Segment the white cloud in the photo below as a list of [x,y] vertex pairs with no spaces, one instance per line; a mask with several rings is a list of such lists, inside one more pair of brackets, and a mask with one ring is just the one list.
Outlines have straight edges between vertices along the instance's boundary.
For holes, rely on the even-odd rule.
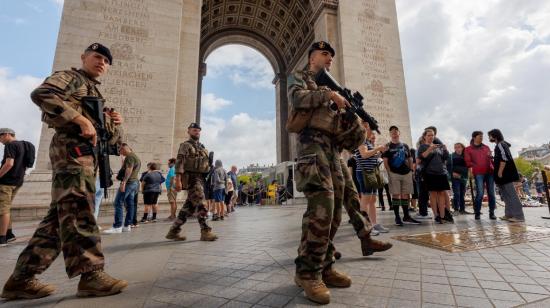
[[64,0],[49,0],[55,3],[57,5],[61,7],[63,7],[64,3]]
[[258,163],[261,165],[268,165],[276,163],[276,137],[275,133],[276,125],[275,120],[264,120],[252,117],[246,113],[241,113],[233,115],[228,121],[223,119],[214,117],[204,117],[201,122],[202,130],[201,140],[205,145],[209,151],[215,151],[215,159],[221,159],[226,169],[232,165],[236,165],[240,168],[248,165],[252,163]]
[[547,121],[550,111],[550,1],[497,0],[477,1],[445,0],[422,0],[416,1],[398,0],[397,5],[408,98],[411,115],[413,139],[420,135],[424,126],[433,125],[438,127],[438,135],[449,144],[459,141],[468,141],[472,131],[500,128],[508,141],[513,144],[513,153],[530,144],[539,144],[550,141]]
[[[40,78],[25,75],[21,76],[11,76],[8,69],[0,67],[0,127],[9,127],[16,131],[16,135],[17,139],[31,141],[37,148],[40,135],[40,131],[42,126],[40,119],[40,113],[38,107],[31,101],[30,96],[31,91],[41,83],[42,79]],[[0,144],[0,156],[3,156],[3,145]]]
[[14,24],[18,26],[29,23],[28,22],[28,20],[24,18],[20,17],[16,17],[5,15],[0,15],[0,22]]
[[234,85],[242,85],[257,89],[274,89],[272,82],[274,75],[274,70],[264,56],[260,53],[252,48],[240,45],[226,45],[215,50],[210,54],[206,60],[207,66],[207,73],[206,78],[216,78],[222,75],[228,75]]
[[202,95],[201,100],[201,105],[207,112],[214,113],[219,110],[225,107],[232,105],[232,101],[227,100],[220,97],[216,97],[216,95],[212,93],[207,93]]

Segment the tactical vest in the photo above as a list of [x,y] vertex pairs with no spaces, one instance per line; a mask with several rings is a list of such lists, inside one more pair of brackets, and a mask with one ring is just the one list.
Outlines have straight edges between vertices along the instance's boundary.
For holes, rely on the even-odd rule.
[[186,141],[185,143],[189,144],[187,151],[184,157],[184,161],[183,166],[185,172],[202,173],[208,173],[210,169],[209,161],[208,152],[205,147],[201,143],[197,142]]
[[[326,101],[318,108],[307,110],[299,110],[291,109],[286,127],[289,132],[293,132],[300,133],[304,128],[309,128],[320,131],[328,136],[334,136],[339,124],[338,125],[340,111],[336,110],[332,110],[330,107],[330,102]],[[308,71],[304,71],[296,73],[302,75],[303,79],[303,87],[308,90],[312,91],[323,90],[329,90],[325,86],[318,87],[313,78],[313,73]]]

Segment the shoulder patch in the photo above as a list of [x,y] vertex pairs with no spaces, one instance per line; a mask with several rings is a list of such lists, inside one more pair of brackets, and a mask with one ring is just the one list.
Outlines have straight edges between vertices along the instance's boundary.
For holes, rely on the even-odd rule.
[[74,74],[72,72],[68,71],[58,71],[53,74],[45,79],[44,83],[45,83],[60,89],[61,90],[65,90],[69,85],[75,78]]

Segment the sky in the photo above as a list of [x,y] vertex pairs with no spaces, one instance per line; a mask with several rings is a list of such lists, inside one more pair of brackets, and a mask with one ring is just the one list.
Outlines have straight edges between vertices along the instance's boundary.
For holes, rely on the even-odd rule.
[[[425,126],[434,125],[438,127],[438,136],[450,146],[455,142],[468,142],[472,131],[500,128],[512,146],[513,154],[523,147],[549,142],[550,96],[550,0],[396,0],[407,92],[413,139],[418,138]],[[270,164],[276,161],[275,128],[275,91],[271,83],[274,73],[267,60],[258,52],[245,46],[229,45],[215,50],[206,60],[208,72],[203,82],[202,109],[203,142],[223,160],[225,166],[235,164],[241,167],[251,163]],[[29,99],[29,94],[51,71],[62,7],[62,0],[0,0],[0,87],[0,127],[13,127],[18,133],[18,137],[37,143],[41,128],[38,109]]]

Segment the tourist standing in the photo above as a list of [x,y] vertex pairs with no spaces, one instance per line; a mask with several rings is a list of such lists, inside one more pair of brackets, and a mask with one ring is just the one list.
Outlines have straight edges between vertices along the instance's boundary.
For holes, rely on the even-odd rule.
[[[159,169],[159,164],[153,162],[149,164],[148,171],[144,174],[140,180],[142,189],[144,206],[144,213],[141,222],[145,223],[149,221],[152,222],[156,222],[158,209],[158,198],[161,192],[161,187],[162,183],[166,181]],[[152,211],[152,217],[148,220],[148,214],[151,209]]]
[[376,136],[372,131],[367,123],[363,121],[363,124],[366,129],[366,142],[358,148],[354,153],[355,160],[357,161],[357,168],[355,176],[357,177],[359,185],[360,199],[361,204],[360,207],[361,212],[364,216],[369,218],[373,228],[372,235],[377,235],[380,233],[387,233],[389,230],[385,228],[380,224],[377,221],[376,205],[375,204],[378,190],[383,184],[378,168],[378,161],[382,153],[387,150],[387,146],[383,145],[375,147]]
[[233,199],[234,192],[234,188],[233,183],[229,177],[228,176],[226,183],[226,189],[225,200],[225,204],[227,211],[226,215],[231,212],[233,211],[232,201]]
[[469,145],[464,152],[464,156],[467,167],[470,168],[475,180],[476,190],[476,194],[474,203],[475,217],[476,221],[480,219],[482,203],[485,189],[486,187],[489,201],[489,218],[494,221],[496,217],[494,214],[496,203],[494,185],[494,170],[491,152],[490,148],[487,145],[483,144],[483,133],[480,131],[474,131]]
[[221,160],[215,160],[215,168],[213,174],[213,178],[212,183],[214,198],[215,207],[218,215],[221,220],[224,220],[225,212],[225,193],[227,178],[227,174],[224,168],[223,168]]
[[381,211],[385,211],[384,193],[384,191],[388,202],[388,208],[393,211],[391,193],[389,187],[389,178],[387,170],[385,168],[385,164],[384,166],[383,161],[380,157],[379,162],[379,166],[380,174],[382,178],[384,186],[383,187],[378,189],[378,199],[381,209]]
[[[4,153],[0,169],[0,247],[5,247],[7,243],[15,240],[15,235],[13,234],[10,213],[11,205],[18,191],[23,184],[26,170],[28,166],[34,163],[34,152],[28,153],[26,149],[27,141],[17,141],[15,133],[12,129],[6,128],[0,128],[0,141],[4,146]],[[33,157],[28,157],[30,153]],[[32,162],[27,161],[32,158]]]
[[450,189],[447,174],[445,163],[449,155],[445,145],[437,144],[433,143],[435,135],[433,129],[426,129],[423,134],[423,144],[419,147],[418,152],[422,165],[422,168],[424,183],[430,195],[430,203],[434,216],[434,220],[439,223],[442,223],[446,220],[450,222],[453,222],[452,216],[446,215],[446,202],[445,197],[446,191]]
[[233,190],[232,196],[230,201],[228,210],[229,212],[233,212],[238,196],[238,192],[239,194],[237,183],[238,185],[237,178],[237,174],[238,170],[236,166],[234,164],[232,167],[231,165],[231,169],[227,174],[231,181],[232,182]]
[[[114,203],[115,213],[114,222],[112,228],[104,231],[105,234],[112,234],[124,232],[130,232],[134,217],[135,195],[139,188],[138,174],[141,167],[141,161],[128,144],[123,143],[120,149],[120,154],[125,156],[122,167],[124,175],[116,195]],[[126,207],[126,215],[123,220],[124,212],[123,207]]]
[[488,132],[490,142],[495,143],[494,156],[494,161],[493,161],[495,168],[494,174],[495,182],[499,188],[500,194],[505,205],[505,215],[499,218],[511,222],[523,222],[525,219],[522,207],[522,203],[518,197],[514,186],[514,182],[518,181],[519,177],[517,169],[511,153],[509,149],[511,145],[505,141],[502,132],[498,129],[493,129]]
[[465,200],[466,186],[467,184],[469,171],[464,158],[464,152],[465,148],[464,144],[460,143],[455,143],[454,148],[454,152],[450,156],[448,163],[448,170],[450,174],[451,178],[452,187],[453,193],[453,208],[456,213],[465,214],[473,214],[466,211],[465,206]]
[[[403,223],[410,224],[421,224],[410,216],[408,207],[410,196],[413,192],[411,171],[412,165],[412,159],[410,155],[410,150],[408,145],[400,141],[400,132],[397,126],[393,125],[389,129],[391,141],[388,145],[388,149],[383,154],[384,164],[389,176],[389,186],[392,197],[392,205],[395,216],[395,224],[398,226],[403,226]],[[400,206],[403,210],[403,221],[401,218],[399,212]]]
[[172,221],[176,218],[177,202],[177,192],[175,189],[175,168],[176,158],[169,158],[168,165],[169,169],[166,178],[165,185],[167,192],[167,196],[170,206],[170,215],[166,219],[166,221]]

